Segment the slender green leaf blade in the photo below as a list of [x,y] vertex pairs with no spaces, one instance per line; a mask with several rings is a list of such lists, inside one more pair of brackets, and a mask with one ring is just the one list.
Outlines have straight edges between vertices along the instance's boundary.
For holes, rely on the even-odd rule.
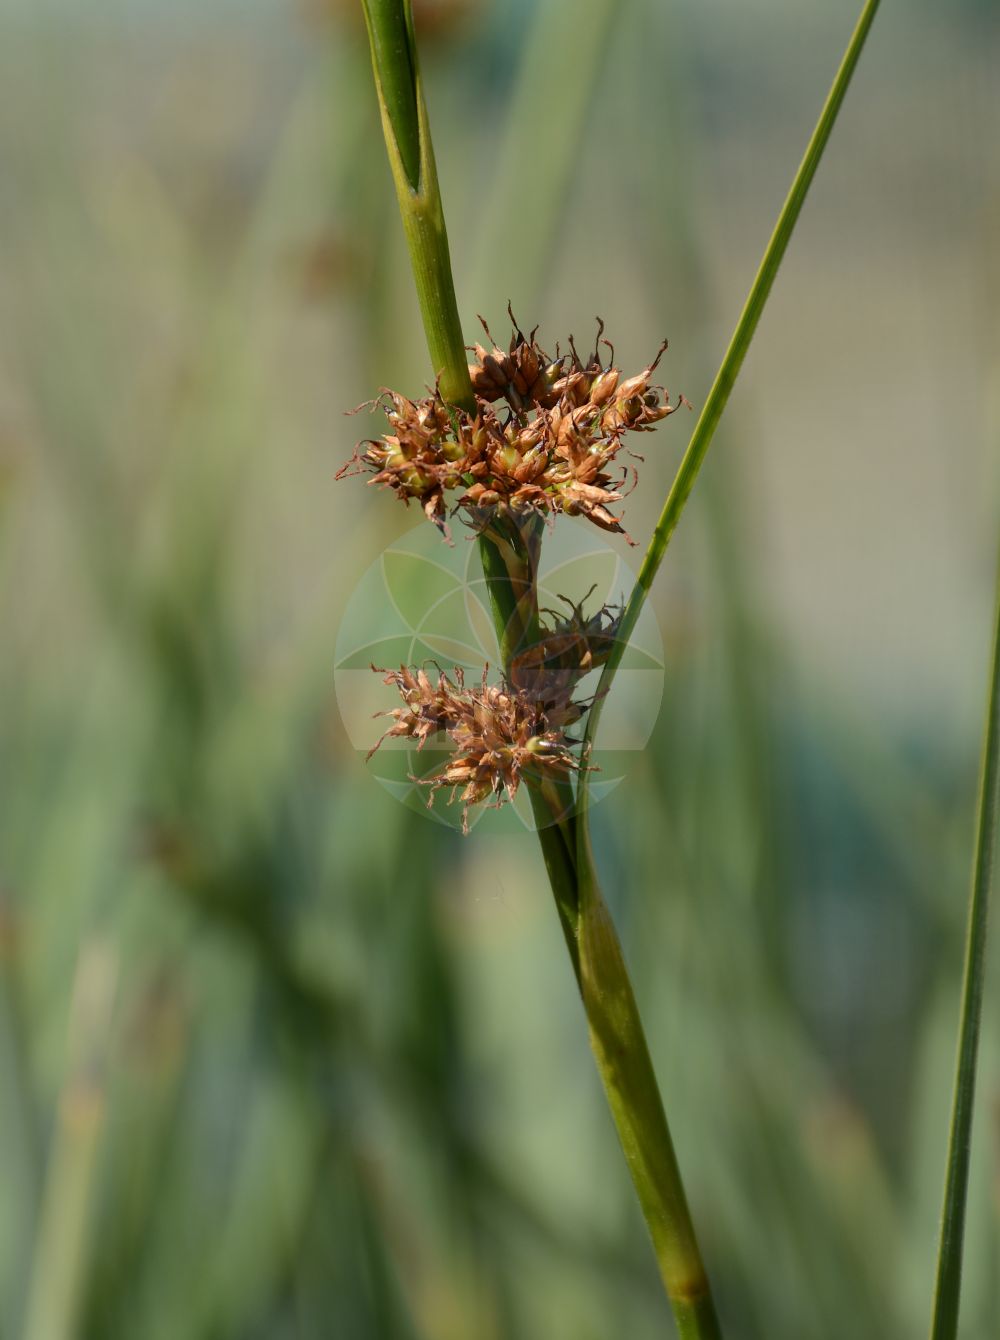
[[[698,474],[759,323],[789,241],[827,144],[881,0],[867,0],[842,60],[779,217],[727,351],[702,410],[650,542],[635,585],[623,614],[615,649],[605,666],[594,705],[589,714],[585,748],[593,741],[603,707],[626,646]],[[586,808],[588,797],[586,773],[580,785],[581,810]]]
[[998,821],[1000,817],[1000,571],[998,567],[993,654],[981,770],[976,841],[969,908],[957,1060],[944,1199],[930,1340],[953,1340],[957,1336],[970,1156],[970,1148],[984,979],[989,895],[993,879]]

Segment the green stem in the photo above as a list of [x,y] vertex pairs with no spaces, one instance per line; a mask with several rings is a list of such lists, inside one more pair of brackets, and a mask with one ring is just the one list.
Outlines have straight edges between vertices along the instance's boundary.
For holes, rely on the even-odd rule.
[[[690,494],[751,343],[809,189],[824,152],[881,0],[867,0],[842,60],[771,237],[728,348],[698,420],[650,542],[635,585],[624,611],[614,648],[603,670],[597,699],[588,718],[585,749],[591,747],[603,708],[628,641],[632,634],[671,537]],[[580,812],[584,816],[590,799],[586,772],[580,785]],[[584,832],[586,823],[579,823],[578,832]]]
[[988,904],[993,878],[998,823],[1000,819],[1000,571],[998,567],[992,660],[979,789],[977,832],[968,917],[958,1049],[931,1333],[931,1340],[953,1340],[957,1336],[972,1123],[985,968]]
[[543,786],[534,786],[529,779],[527,784],[535,818],[537,834],[565,941],[578,987],[582,990],[579,948],[577,938],[578,914],[578,897],[574,847],[571,835],[567,835],[561,826],[553,821],[553,813],[558,811],[558,802],[551,796],[546,794]]
[[469,410],[475,409],[462,328],[456,301],[445,222],[415,44],[410,0],[362,0],[370,40],[373,69],[388,155],[396,190],[432,365],[445,401]]
[[[589,840],[579,841],[571,788],[526,777],[546,868],[588,1021],[592,1049],[649,1231],[681,1340],[719,1340],[719,1328],[641,1023],[619,942],[596,881]],[[407,0],[363,0],[368,18],[374,68],[386,138],[431,356],[441,376],[441,391],[451,403],[474,408],[454,294],[443,218]],[[504,669],[509,674],[515,654],[538,639],[537,574],[540,525],[498,514],[480,538],[480,548]],[[420,171],[416,185],[407,173],[401,145],[415,118],[418,127]],[[408,43],[382,40],[385,33],[398,34],[402,14]]]
[[537,643],[540,636],[537,596],[537,580],[543,521],[533,514],[520,521],[498,509],[480,535],[481,559],[496,626],[501,657],[505,670],[509,670],[516,654]]
[[[480,535],[479,546],[504,672],[510,677],[513,660],[519,651],[538,642],[540,636],[537,579],[542,526],[541,518],[531,516],[519,525],[511,518],[497,515],[488,531]],[[576,976],[579,976],[575,931],[577,905],[575,863],[576,841],[574,827],[575,797],[569,784],[544,783],[526,774],[525,779],[531,799],[536,828]]]
[[409,15],[401,5],[380,3],[376,0],[365,0],[365,11],[372,51],[373,64],[383,107],[393,131],[410,189],[416,192],[420,183],[420,139],[419,134],[416,73]]
[[[445,399],[472,412],[475,407],[454,287],[446,229],[413,31],[409,0],[362,0],[369,32],[373,69],[387,147],[430,354]],[[519,557],[517,537],[511,534],[480,538],[480,551],[494,616],[502,662],[507,669],[520,644],[538,634],[534,574],[529,567],[520,582],[511,577]],[[574,880],[572,870],[573,835],[551,831],[552,809],[546,798],[533,793],[540,843],[553,886],[561,888],[560,905],[567,905]],[[519,614],[519,606],[527,602],[530,609]]]
[[588,831],[580,832],[577,865],[579,908],[577,928],[581,991],[588,1021],[591,1044],[626,1160],[651,1237],[657,1262],[682,1340],[720,1340],[721,1332],[705,1268],[702,1260],[668,1124],[621,946],[597,881]]
[[[680,1335],[695,1340],[717,1340],[721,1334],[643,1028],[618,937],[599,887],[588,834],[576,838],[572,795],[526,776],[540,841],[561,924],[588,1021],[591,1046],[621,1144],[648,1228],[665,1288],[673,1307]],[[482,539],[482,554],[505,669],[509,675],[514,654],[538,638],[537,563],[530,525],[520,530],[508,519]]]

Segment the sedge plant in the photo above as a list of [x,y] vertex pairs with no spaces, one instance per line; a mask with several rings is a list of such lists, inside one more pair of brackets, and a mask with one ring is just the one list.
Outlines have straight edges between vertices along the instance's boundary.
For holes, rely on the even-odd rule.
[[[722,1331],[622,949],[600,885],[590,833],[589,810],[593,752],[603,705],[745,358],[878,9],[879,0],[866,1],[793,181],[723,361],[700,413],[630,595],[621,608],[590,609],[567,600],[561,614],[539,609],[538,564],[547,527],[560,515],[578,516],[610,532],[624,533],[620,504],[634,471],[622,465],[626,441],[669,417],[681,403],[653,380],[665,343],[646,367],[623,377],[600,323],[593,351],[581,356],[574,342],[551,353],[510,314],[513,331],[506,348],[493,340],[466,348],[456,295],[409,0],[363,0],[382,122],[433,370],[433,384],[422,398],[385,390],[371,406],[385,413],[388,432],[361,444],[341,474],[363,473],[407,503],[416,503],[446,539],[457,515],[476,535],[496,631],[500,665],[467,684],[463,672],[408,665],[379,668],[400,696],[384,735],[417,744],[444,735],[452,750],[443,766],[420,779],[432,804],[441,790],[461,805],[463,831],[475,806],[512,800],[523,785],[530,798],[545,865],[588,1024],[592,1050],[681,1338],[712,1340]],[[933,1340],[954,1336],[985,919],[998,786],[996,691],[990,709],[954,1127]],[[596,694],[580,699],[581,682],[596,669],[602,671]]]

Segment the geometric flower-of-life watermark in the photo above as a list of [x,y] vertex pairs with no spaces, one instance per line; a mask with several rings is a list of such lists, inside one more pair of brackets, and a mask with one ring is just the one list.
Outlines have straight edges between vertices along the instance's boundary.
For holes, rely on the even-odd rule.
[[[389,723],[374,714],[399,706],[399,696],[370,667],[424,666],[430,673],[464,671],[466,684],[477,684],[488,662],[491,683],[500,679],[499,652],[477,545],[458,532],[453,547],[445,544],[437,530],[423,521],[381,553],[362,577],[349,600],[337,635],[334,678],[335,697],[348,738],[362,760]],[[625,776],[630,755],[644,748],[653,730],[661,704],[664,676],[663,642],[657,622],[647,602],[622,658],[611,694],[603,707],[598,739],[589,761],[596,768],[589,782],[592,804],[609,794]],[[632,589],[635,574],[594,526],[563,517],[545,530],[538,577],[539,606],[562,617],[582,601],[584,615],[594,615],[603,604],[616,610]],[[412,780],[435,772],[450,751],[447,740],[429,739],[419,751],[412,739],[387,739],[366,765],[368,773],[401,802],[448,826],[461,826],[460,805],[447,805],[447,794],[439,794],[428,809],[428,788]],[[537,827],[523,786],[513,804],[476,806],[468,818],[494,832],[521,831]],[[595,693],[601,670],[596,669],[581,681],[575,699],[587,700]],[[580,739],[583,720],[566,733]]]

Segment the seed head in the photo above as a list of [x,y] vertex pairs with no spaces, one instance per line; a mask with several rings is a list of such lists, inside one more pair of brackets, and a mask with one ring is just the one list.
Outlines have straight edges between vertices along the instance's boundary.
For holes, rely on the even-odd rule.
[[468,367],[475,393],[491,403],[504,398],[516,413],[527,408],[549,407],[557,402],[558,395],[554,387],[561,373],[562,360],[553,361],[536,342],[537,326],[527,337],[519,328],[510,306],[507,306],[513,329],[507,353],[497,346],[484,319],[479,318],[492,347],[488,350],[478,343],[470,348],[477,360]]
[[338,475],[367,472],[407,503],[417,499],[427,516],[447,535],[448,498],[476,530],[485,528],[495,508],[524,513],[583,515],[606,530],[625,533],[613,506],[622,500],[626,484],[635,472],[615,462],[629,432],[645,432],[676,409],[665,390],[651,381],[667,342],[643,371],[623,381],[600,321],[594,351],[584,360],[570,339],[570,352],[552,357],[536,342],[537,328],[525,336],[510,313],[514,329],[507,352],[497,346],[483,321],[491,347],[475,344],[470,372],[476,401],[475,414],[445,404],[438,388],[415,401],[386,389],[371,406],[385,412],[389,433],[362,443]]
[[539,640],[513,657],[510,674],[511,681],[519,690],[539,698],[549,706],[549,710],[560,710],[563,704],[569,705],[579,719],[587,705],[569,703],[583,677],[607,662],[616,639],[622,610],[605,605],[590,617],[584,614],[583,607],[595,587],[579,602],[575,603],[565,596],[558,597],[568,608],[568,613],[551,609],[541,611],[549,619],[542,622]]
[[455,749],[441,769],[424,778],[410,778],[429,789],[428,806],[442,787],[451,789],[451,801],[462,801],[462,830],[467,834],[469,808],[493,796],[495,807],[515,798],[525,773],[541,778],[562,779],[582,767],[565,732],[566,726],[579,717],[580,708],[568,702],[550,704],[504,680],[497,685],[488,684],[488,665],[478,686],[466,687],[462,670],[456,667],[454,680],[440,671],[434,683],[423,669],[384,670],[373,666],[387,684],[397,687],[404,705],[381,714],[392,718],[393,723],[370,752],[369,759],[387,737],[416,738],[419,750],[433,734],[444,732]]

